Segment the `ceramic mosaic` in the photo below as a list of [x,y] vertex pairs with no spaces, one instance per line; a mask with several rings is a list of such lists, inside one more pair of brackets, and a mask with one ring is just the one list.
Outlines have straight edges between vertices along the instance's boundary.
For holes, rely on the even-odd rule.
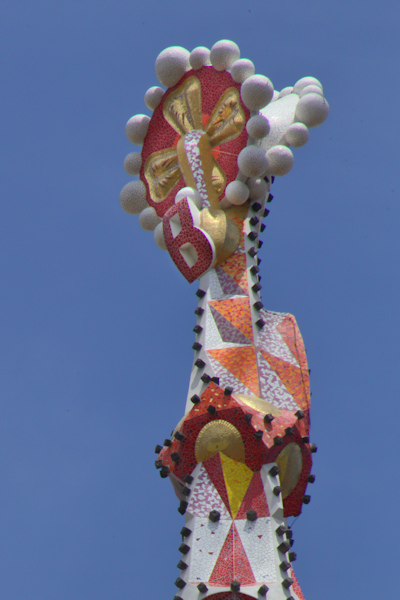
[[178,600],[269,600],[305,600],[291,566],[286,573],[279,566],[283,558],[282,546],[289,516],[299,516],[307,497],[314,447],[310,442],[310,394],[308,365],[302,337],[293,316],[269,311],[261,304],[258,249],[274,177],[288,174],[294,161],[290,146],[298,148],[308,140],[308,127],[316,127],[326,119],[329,109],[320,84],[315,78],[303,78],[282,93],[275,93],[268,77],[255,74],[253,62],[240,59],[239,46],[228,40],[219,40],[210,51],[201,46],[190,52],[178,46],[168,48],[158,55],[154,69],[163,88],[153,87],[146,92],[145,102],[153,116],[137,114],[127,122],[126,135],[133,144],[143,146],[141,153],[131,153],[124,164],[128,174],[140,179],[129,182],[120,193],[121,206],[129,213],[138,215],[143,230],[151,232],[158,247],[168,252],[174,264],[189,283],[199,280],[193,364],[184,416],[168,438],[156,448],[157,457],[155,465],[163,479],[170,478],[186,525],[182,532],[180,576],[176,581]]

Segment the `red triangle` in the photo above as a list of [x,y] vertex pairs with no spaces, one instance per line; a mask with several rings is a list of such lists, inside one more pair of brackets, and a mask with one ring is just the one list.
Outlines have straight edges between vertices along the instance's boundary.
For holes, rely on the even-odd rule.
[[242,544],[241,540],[234,524],[233,523],[234,533],[234,580],[239,581],[242,586],[248,585],[252,585],[256,583],[250,564]]
[[293,315],[289,315],[277,326],[277,330],[293,355],[297,360],[300,365],[302,370],[308,373],[308,367],[304,343],[296,321]]
[[[209,581],[213,586],[229,586],[234,579],[234,562],[233,545],[234,527],[233,524],[231,529],[230,529],[219,555]],[[237,532],[236,535],[238,538]]]
[[245,519],[247,511],[251,510],[251,509],[256,511],[258,517],[262,517],[269,516],[270,514],[261,477],[259,472],[255,472],[245,495],[236,517],[238,519]]
[[229,500],[226,488],[220,457],[219,453],[216,453],[214,456],[206,460],[203,464],[207,472],[210,479],[217,490],[226,507],[228,512],[231,514]]

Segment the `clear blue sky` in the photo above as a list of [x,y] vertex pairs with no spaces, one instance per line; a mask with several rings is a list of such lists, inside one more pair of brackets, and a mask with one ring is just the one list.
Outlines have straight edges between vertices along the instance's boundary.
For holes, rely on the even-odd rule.
[[146,111],[142,96],[156,81],[153,64],[158,53],[169,45],[209,46],[221,38],[232,39],[279,90],[310,74],[320,79],[332,111],[326,124],[311,132],[309,144],[296,150],[293,172],[274,183],[274,197],[262,248],[263,302],[269,309],[295,314],[304,338],[310,366],[313,397],[312,440],[318,444],[310,502],[294,526],[297,575],[307,600],[395,598],[398,587],[399,487],[398,469],[399,375],[399,77],[398,73],[400,8],[398,1],[238,0],[169,1],[15,0],[0,7],[1,104],[1,210],[0,465],[0,600],[126,600],[136,597],[173,598],[181,521],[172,487],[154,471],[154,445],[167,437],[183,412],[191,366],[196,284],[190,286],[136,220],[119,209],[118,192],[129,179],[122,167],[124,156],[134,149],[125,138],[124,125],[130,116]]

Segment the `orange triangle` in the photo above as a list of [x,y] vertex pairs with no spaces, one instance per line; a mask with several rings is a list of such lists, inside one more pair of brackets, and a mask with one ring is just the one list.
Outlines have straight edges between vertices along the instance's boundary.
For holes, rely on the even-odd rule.
[[253,346],[245,346],[241,347],[207,350],[207,352],[221,364],[226,369],[244,384],[252,392],[258,397],[259,395],[258,373],[257,368],[256,354]]
[[220,265],[223,270],[243,289],[246,294],[248,294],[247,283],[247,272],[246,257],[244,253],[236,253],[228,258],[225,262]]
[[264,350],[261,350],[261,353],[268,362],[271,367],[277,374],[288,391],[302,410],[309,410],[309,382],[308,371],[305,373],[299,368],[270,354]]
[[236,328],[249,339],[253,341],[253,335],[251,315],[251,311],[248,297],[237,297],[229,299],[211,301],[208,303],[212,306]]
[[308,372],[308,367],[304,343],[296,321],[293,315],[289,315],[278,325],[277,330],[293,355],[297,360],[303,370]]

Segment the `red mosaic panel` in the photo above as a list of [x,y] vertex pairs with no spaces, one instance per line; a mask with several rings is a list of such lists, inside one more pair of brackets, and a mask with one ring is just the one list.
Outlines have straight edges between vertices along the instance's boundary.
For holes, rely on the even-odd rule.
[[245,519],[247,511],[254,510],[257,512],[258,517],[262,517],[269,516],[270,514],[261,477],[259,472],[255,472],[253,476],[250,484],[247,490],[241,505],[235,519]]
[[213,571],[209,580],[210,585],[216,586],[229,586],[234,579],[234,531],[237,535],[236,529],[233,524],[228,534],[220,553]]
[[247,278],[247,274],[246,255],[240,252],[236,252],[236,253],[229,257],[225,262],[221,264],[221,268],[242,288],[244,293],[248,295]]
[[226,488],[224,477],[219,452],[212,457],[203,463],[206,470],[210,479],[220,495],[229,513],[231,514],[229,501],[228,494]]
[[300,588],[298,581],[294,572],[293,569],[290,569],[290,576],[293,580],[292,588],[294,592],[297,596],[299,600],[305,600],[304,596]]
[[251,567],[235,525],[233,523],[233,532],[234,554],[234,580],[240,582],[242,586],[249,585],[253,585],[256,583]]
[[[214,250],[207,235],[200,229],[194,226],[190,205],[186,198],[182,198],[178,203],[173,205],[165,214],[163,218],[163,229],[165,241],[168,251],[172,259],[179,270],[190,284],[206,272],[212,266],[214,259]],[[188,243],[195,249],[197,256],[197,260],[191,267],[185,260],[181,252]],[[180,220],[181,228],[180,232],[174,237],[171,222],[177,214]]]
[[[225,71],[220,72],[211,67],[204,67],[198,71],[190,70],[181,78],[177,84],[166,91],[161,102],[154,112],[150,121],[148,131],[142,149],[142,167],[140,173],[140,177],[147,189],[147,202],[156,209],[158,215],[162,216],[174,203],[176,193],[185,185],[183,177],[176,185],[164,201],[156,204],[151,200],[147,182],[144,173],[144,166],[148,157],[154,152],[175,146],[180,137],[164,118],[163,111],[164,102],[168,95],[188,78],[193,75],[199,79],[201,87],[203,120],[205,125],[221,95],[227,88],[234,87],[240,91],[240,84],[234,82],[230,74]],[[226,142],[215,148],[213,153],[226,176],[226,185],[235,179],[238,173],[237,156],[247,143],[247,133],[245,127],[241,134],[233,140]],[[250,118],[250,113],[246,107],[242,106],[246,121]]]

